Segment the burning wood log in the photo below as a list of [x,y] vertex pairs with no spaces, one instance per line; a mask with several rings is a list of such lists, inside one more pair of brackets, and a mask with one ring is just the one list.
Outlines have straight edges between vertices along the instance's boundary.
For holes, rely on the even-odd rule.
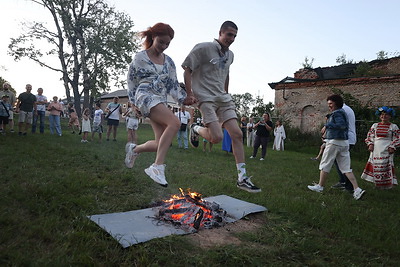
[[180,226],[193,228],[197,230],[201,228],[210,228],[223,226],[226,222],[224,219],[226,213],[217,203],[205,201],[201,198],[201,194],[188,191],[186,194],[181,188],[181,196],[172,195],[171,199],[163,201],[161,205],[157,207],[158,211],[158,219],[160,220],[167,221]]

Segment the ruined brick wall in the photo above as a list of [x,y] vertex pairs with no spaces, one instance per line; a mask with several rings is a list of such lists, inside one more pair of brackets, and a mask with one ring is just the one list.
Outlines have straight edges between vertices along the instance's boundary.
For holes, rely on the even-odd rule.
[[333,93],[332,88],[339,89],[346,93],[348,93],[363,103],[372,107],[376,107],[384,105],[397,107],[398,112],[400,112],[400,75],[392,75],[394,76],[366,78],[354,78],[305,82],[284,83],[278,84],[275,88],[275,108],[285,119],[290,120],[291,126],[298,128],[304,132],[315,132],[319,131],[325,120],[325,115],[329,113],[326,102],[326,98]]

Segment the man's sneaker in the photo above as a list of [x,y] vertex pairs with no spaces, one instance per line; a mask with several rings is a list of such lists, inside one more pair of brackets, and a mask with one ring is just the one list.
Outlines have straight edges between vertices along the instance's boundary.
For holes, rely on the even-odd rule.
[[322,192],[324,188],[318,184],[313,185],[311,186],[312,185],[307,186],[308,188],[309,189],[316,192],[322,193]]
[[127,143],[130,145],[125,147],[126,151],[125,164],[127,168],[132,168],[134,164],[135,160],[139,154],[133,151],[135,149],[136,145],[136,144],[131,143]]
[[246,177],[240,182],[241,181],[237,181],[237,187],[248,192],[252,193],[256,193],[261,192],[261,189],[256,186],[252,183],[250,179],[252,177]]
[[260,161],[264,161],[265,159],[264,158],[260,158]]
[[355,200],[358,200],[364,195],[365,191],[358,187],[358,188],[354,190],[353,196]]
[[190,128],[189,139],[190,139],[190,143],[192,147],[197,148],[199,145],[199,134],[194,131],[194,127],[198,124],[195,124],[193,123]]
[[128,142],[125,147],[125,153],[128,153],[130,145],[132,144],[132,142]]
[[339,182],[334,185],[330,187],[333,189],[345,189],[345,183],[341,183]]
[[164,173],[166,164],[161,165],[157,165],[153,164],[151,166],[146,169],[145,168],[145,173],[153,180],[157,183],[164,187],[167,187],[168,185]]
[[250,159],[254,159],[255,157],[254,156],[250,156]]

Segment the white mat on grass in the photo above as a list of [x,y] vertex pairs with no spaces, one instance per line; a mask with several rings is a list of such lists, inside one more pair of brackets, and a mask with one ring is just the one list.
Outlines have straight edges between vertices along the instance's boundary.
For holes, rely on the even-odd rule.
[[[182,235],[191,233],[186,230],[165,222],[161,222],[154,218],[157,216],[156,209],[150,208],[125,212],[123,212],[88,216],[88,218],[94,222],[107,232],[125,248],[132,245],[148,241],[155,238],[159,238],[171,235]],[[238,220],[249,214],[268,210],[265,207],[244,201],[225,195],[220,195],[218,196],[203,198],[207,201],[216,203],[227,212],[227,222],[233,222]]]

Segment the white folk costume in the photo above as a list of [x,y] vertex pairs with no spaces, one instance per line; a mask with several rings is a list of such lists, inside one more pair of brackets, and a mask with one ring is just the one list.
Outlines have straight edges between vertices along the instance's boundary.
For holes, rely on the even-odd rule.
[[276,151],[284,150],[284,141],[286,138],[285,130],[283,125],[281,125],[274,128],[274,135],[275,137],[273,146],[273,150],[278,150]]
[[397,185],[397,179],[394,170],[394,164],[393,160],[394,154],[389,154],[388,147],[395,148],[400,146],[400,132],[398,126],[392,123],[381,123],[374,123],[370,129],[365,140],[366,145],[374,145],[374,150],[370,154],[367,164],[361,176],[362,179],[375,183],[376,187],[382,189],[389,189],[393,187],[393,185]]

